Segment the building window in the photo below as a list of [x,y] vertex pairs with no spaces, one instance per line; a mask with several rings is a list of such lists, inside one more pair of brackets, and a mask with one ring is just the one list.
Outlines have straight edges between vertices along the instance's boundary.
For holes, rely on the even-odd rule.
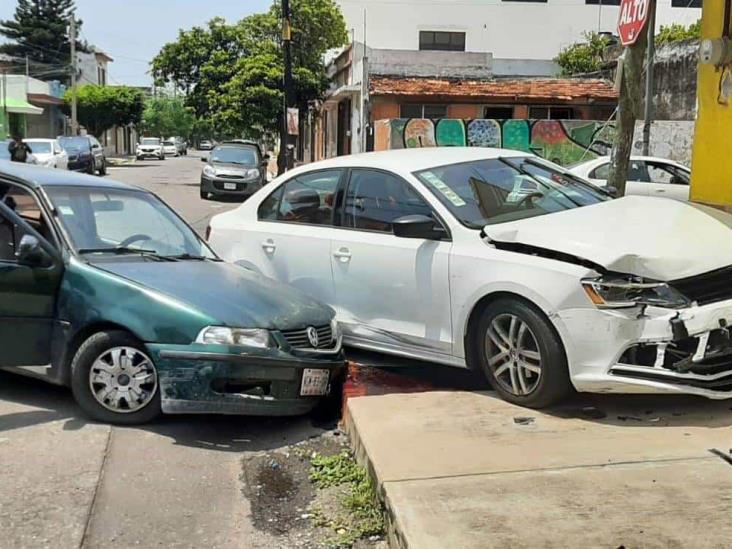
[[621,0],[585,0],[585,3],[588,5],[619,6],[621,2]]
[[541,119],[564,120],[573,119],[575,118],[574,111],[571,107],[530,107],[529,112],[529,119]]
[[465,51],[466,37],[466,32],[460,32],[426,31],[420,31],[419,38],[419,50],[426,50],[451,51]]
[[411,104],[402,104],[400,107],[400,118],[420,118],[439,119],[447,117],[447,105],[433,105]]
[[513,117],[513,107],[493,106],[488,106],[484,108],[483,117],[486,119],[497,119],[495,120],[512,119]]
[[671,7],[684,8],[702,8],[703,4],[703,0],[672,0]]

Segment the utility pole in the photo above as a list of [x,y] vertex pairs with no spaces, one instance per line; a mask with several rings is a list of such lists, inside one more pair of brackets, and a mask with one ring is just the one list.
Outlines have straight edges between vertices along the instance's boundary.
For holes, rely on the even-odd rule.
[[282,0],[282,32],[284,67],[284,78],[283,82],[284,90],[283,120],[281,134],[280,157],[278,161],[280,174],[292,168],[293,164],[293,160],[292,156],[293,150],[290,145],[290,138],[288,130],[288,110],[294,103],[293,95],[292,76],[291,41],[291,18],[289,0]]
[[[648,38],[648,32],[640,32],[635,42],[625,48],[620,69],[620,93],[616,126],[616,135],[611,157],[610,170],[608,181],[608,186],[616,188],[619,198],[625,195],[626,183],[633,146],[635,123],[642,113],[643,109],[643,96],[642,85],[643,71]],[[646,0],[655,6],[656,0]]]
[[362,82],[361,89],[360,119],[361,123],[360,148],[360,152],[367,152],[368,136],[370,125],[369,113],[367,107],[369,99],[369,60],[367,52],[367,11],[364,7],[363,14],[363,30],[362,73],[361,78]]
[[72,94],[71,111],[71,132],[74,136],[78,135],[77,101],[77,91],[76,87],[77,71],[76,42],[76,29],[75,14],[72,10],[70,18],[69,31],[70,44],[71,62],[71,90]]
[[648,42],[647,49],[645,96],[644,125],[643,132],[643,156],[649,156],[650,152],[650,141],[652,125],[654,114],[653,96],[654,90],[655,49],[656,2],[652,1],[650,5],[649,19],[647,29],[647,38]]
[[2,74],[2,95],[3,117],[3,130],[5,135],[2,137],[9,137],[9,121],[7,107],[7,80],[6,76],[7,72],[3,67]]

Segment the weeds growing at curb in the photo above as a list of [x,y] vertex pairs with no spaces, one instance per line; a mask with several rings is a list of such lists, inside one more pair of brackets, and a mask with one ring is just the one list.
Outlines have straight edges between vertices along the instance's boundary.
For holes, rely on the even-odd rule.
[[381,536],[385,530],[382,510],[377,498],[374,486],[365,469],[358,465],[348,451],[344,450],[338,454],[329,456],[314,454],[310,460],[311,466],[310,479],[319,490],[338,490],[339,509],[324,509],[316,505],[310,509],[314,522],[320,526],[330,528],[335,535],[330,541],[333,546],[349,546],[357,540],[371,536]]

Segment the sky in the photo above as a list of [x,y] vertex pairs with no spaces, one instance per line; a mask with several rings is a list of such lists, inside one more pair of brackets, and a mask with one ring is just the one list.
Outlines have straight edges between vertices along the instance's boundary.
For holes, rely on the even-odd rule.
[[[110,55],[114,60],[109,66],[109,76],[111,84],[150,85],[152,80],[146,73],[149,69],[148,63],[159,51],[164,44],[175,40],[179,30],[205,24],[210,19],[219,16],[233,22],[253,13],[267,11],[273,0],[76,0],[77,17],[83,20],[81,37]],[[0,0],[0,20],[12,19],[17,2],[13,0]]]

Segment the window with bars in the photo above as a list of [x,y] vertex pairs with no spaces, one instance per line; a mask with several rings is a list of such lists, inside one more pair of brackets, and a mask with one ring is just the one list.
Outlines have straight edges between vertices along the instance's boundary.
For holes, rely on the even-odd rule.
[[420,31],[419,36],[419,50],[426,50],[449,51],[465,51],[466,37],[466,32],[430,31]]
[[529,118],[538,120],[543,119],[562,120],[575,119],[574,110],[570,107],[530,107],[529,112]]

